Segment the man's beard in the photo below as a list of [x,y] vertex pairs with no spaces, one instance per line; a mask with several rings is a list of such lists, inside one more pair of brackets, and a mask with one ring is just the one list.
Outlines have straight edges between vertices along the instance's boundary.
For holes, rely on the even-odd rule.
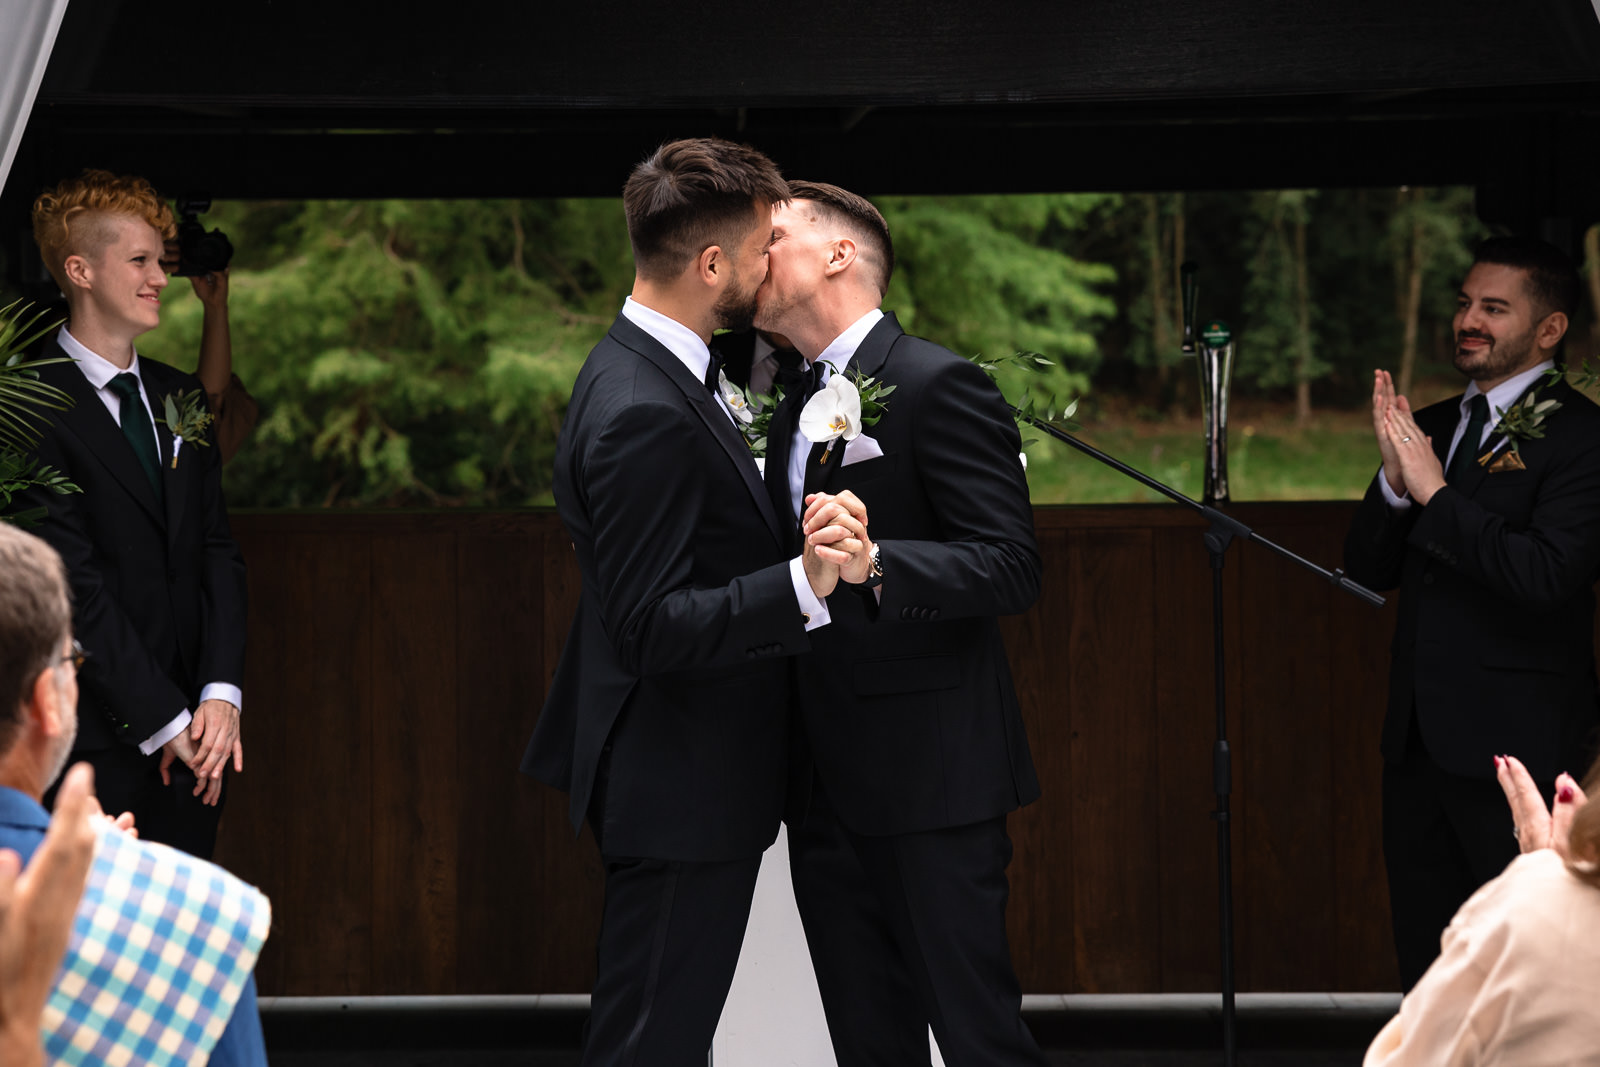
[[[1457,343],[1453,358],[1454,367],[1475,381],[1489,381],[1505,378],[1538,362],[1530,359],[1536,346],[1535,332],[1530,330],[1524,334],[1498,341],[1488,334],[1476,331],[1457,331],[1456,338]],[[1488,341],[1489,348],[1476,354],[1464,354],[1460,342],[1464,336]]]
[[720,327],[736,332],[744,332],[752,328],[757,312],[756,292],[760,289],[758,285],[747,292],[729,292],[723,295],[713,307]]

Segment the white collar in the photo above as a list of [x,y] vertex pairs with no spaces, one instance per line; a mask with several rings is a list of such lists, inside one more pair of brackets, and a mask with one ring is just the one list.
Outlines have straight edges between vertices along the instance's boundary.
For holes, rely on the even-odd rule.
[[57,334],[57,340],[64,352],[74,360],[91,385],[98,390],[105,390],[114,377],[123,373],[131,373],[141,381],[138,355],[136,349],[131,362],[126,371],[88,348],[70,334],[64,325]]
[[628,295],[622,309],[622,315],[659,342],[684,364],[697,381],[704,381],[710,361],[710,352],[704,340],[693,330],[674,319],[638,302]]
[[[1508,408],[1532,385],[1535,380],[1554,366],[1554,360],[1547,360],[1510,378],[1491,389],[1486,395],[1491,417],[1495,416],[1497,411]],[[1460,411],[1463,418],[1469,414],[1471,399],[1482,392],[1476,381],[1469,383],[1460,403]]]
[[[885,315],[879,308],[872,308],[850,325],[822,351],[815,362],[824,362],[842,371],[866,336]],[[824,370],[825,377],[828,372]]]

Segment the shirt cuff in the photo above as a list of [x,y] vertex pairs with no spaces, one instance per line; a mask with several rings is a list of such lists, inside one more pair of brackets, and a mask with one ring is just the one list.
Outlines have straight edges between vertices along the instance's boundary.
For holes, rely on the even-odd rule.
[[1386,477],[1385,468],[1381,467],[1378,476],[1378,480],[1382,494],[1389,507],[1395,510],[1407,510],[1413,505],[1408,492],[1407,496],[1400,496],[1394,493]]
[[791,577],[800,611],[808,617],[804,627],[807,632],[832,622],[826,603],[815,595],[805,574],[802,557],[795,557],[790,564]]
[[201,703],[213,699],[222,700],[232,704],[242,712],[242,691],[238,686],[228,683],[217,682],[208,684],[203,688],[200,698]]
[[145,755],[151,755],[188,727],[193,719],[189,710],[185,709],[162,729],[139,745],[140,752]]

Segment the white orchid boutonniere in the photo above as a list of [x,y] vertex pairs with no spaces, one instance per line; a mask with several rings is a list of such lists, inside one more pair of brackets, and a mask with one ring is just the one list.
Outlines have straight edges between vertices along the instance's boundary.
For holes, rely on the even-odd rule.
[[718,392],[737,422],[739,430],[745,438],[755,459],[764,459],[767,449],[768,427],[783,391],[776,389],[772,395],[756,393],[745,387],[741,387],[730,382],[722,371],[718,373]]
[[[210,444],[205,438],[204,433],[214,420],[202,391],[197,389],[188,393],[168,394],[163,401],[164,418],[158,418],[173,434],[179,441],[208,448]],[[178,461],[178,451],[175,447],[171,466],[176,469]]]
[[881,418],[887,406],[885,399],[897,388],[857,372],[854,376],[838,372],[836,367],[827,382],[807,403],[800,413],[798,422],[800,431],[811,442],[828,444],[819,462],[825,464],[829,459],[834,443],[842,438],[847,442],[855,440],[867,426],[875,425]]

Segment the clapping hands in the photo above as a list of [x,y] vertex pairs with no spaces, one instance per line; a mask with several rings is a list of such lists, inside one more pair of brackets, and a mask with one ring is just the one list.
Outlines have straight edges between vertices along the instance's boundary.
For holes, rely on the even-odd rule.
[[1557,776],[1555,802],[1551,810],[1546,809],[1543,798],[1523,764],[1513,756],[1496,756],[1496,775],[1511,808],[1514,822],[1514,830],[1522,852],[1526,853],[1545,848],[1553,849],[1564,859],[1569,859],[1568,842],[1573,818],[1587,799],[1579,784],[1566,773]]
[[1409,403],[1404,396],[1396,394],[1392,378],[1387,371],[1376,370],[1373,398],[1373,415],[1374,429],[1384,466],[1384,474],[1391,490],[1398,496],[1409,494],[1417,503],[1425,505],[1436,491],[1445,485],[1444,468],[1433,449],[1431,437],[1424,434],[1415,422]]

